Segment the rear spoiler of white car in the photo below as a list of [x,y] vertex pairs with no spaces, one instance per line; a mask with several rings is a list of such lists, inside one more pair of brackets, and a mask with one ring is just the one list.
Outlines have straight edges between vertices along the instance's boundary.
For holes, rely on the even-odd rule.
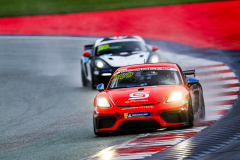
[[193,70],[186,70],[182,72],[186,75],[194,75],[195,78],[195,69]]
[[93,48],[93,44],[89,45],[84,45],[84,49],[85,51],[90,50]]

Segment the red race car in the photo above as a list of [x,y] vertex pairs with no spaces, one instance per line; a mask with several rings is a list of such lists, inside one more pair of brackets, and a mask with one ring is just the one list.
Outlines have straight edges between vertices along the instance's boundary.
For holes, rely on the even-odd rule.
[[179,65],[172,63],[160,63],[152,64],[141,64],[122,67],[116,70],[111,79],[106,89],[104,89],[104,84],[99,84],[96,88],[100,91],[94,100],[94,114],[93,118],[94,132],[97,135],[105,135],[111,132],[117,131],[142,130],[166,128],[174,126],[187,126],[192,127],[194,124],[194,120],[205,117],[205,109],[202,86],[197,78],[187,78],[186,75],[195,74],[195,70],[182,71]]

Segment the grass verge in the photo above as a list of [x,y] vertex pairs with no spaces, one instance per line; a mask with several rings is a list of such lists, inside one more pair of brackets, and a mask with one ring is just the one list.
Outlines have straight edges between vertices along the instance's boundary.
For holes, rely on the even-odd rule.
[[194,3],[199,2],[218,1],[216,0],[42,0],[38,1],[34,0],[0,0],[0,17],[18,16],[35,15],[52,14],[71,13],[80,12],[99,11],[104,10],[123,9],[128,8],[147,7],[151,6],[172,5],[177,4]]

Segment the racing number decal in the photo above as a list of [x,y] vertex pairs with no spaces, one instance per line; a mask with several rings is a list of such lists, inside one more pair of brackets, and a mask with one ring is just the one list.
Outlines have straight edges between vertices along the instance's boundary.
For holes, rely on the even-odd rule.
[[109,48],[109,45],[108,44],[104,45],[98,46],[98,51],[105,50]]
[[148,92],[136,92],[132,93],[128,96],[132,97],[127,100],[141,99],[144,99],[149,97],[149,95],[150,91],[146,91]]

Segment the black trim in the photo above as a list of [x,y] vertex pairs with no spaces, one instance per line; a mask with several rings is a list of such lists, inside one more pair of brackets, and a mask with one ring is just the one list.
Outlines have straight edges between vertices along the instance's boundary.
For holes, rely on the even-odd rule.
[[119,126],[117,129],[117,131],[122,131],[129,130],[127,131],[134,130],[140,130],[155,129],[164,128],[154,119],[147,119],[143,120],[135,120],[123,121]]
[[171,111],[166,111],[162,112],[160,116],[161,116],[162,119],[168,123],[183,123],[188,121],[188,116],[187,111],[175,110],[169,110]]
[[194,75],[195,74],[195,70],[186,70],[182,72],[186,75]]
[[89,44],[91,45],[84,45],[85,52],[87,50],[91,50],[93,48],[94,44]]
[[114,116],[107,115],[105,116],[100,116],[96,118],[95,117],[95,121],[96,129],[109,128],[110,128],[114,125],[116,121],[116,117]]
[[[125,38],[113,39],[111,37],[107,37],[103,38],[103,40],[101,42],[113,40],[117,40],[126,39],[137,39],[138,41],[138,39],[132,36],[125,36],[127,37],[123,36],[121,36]],[[111,36],[114,37],[120,37],[118,36]]]

